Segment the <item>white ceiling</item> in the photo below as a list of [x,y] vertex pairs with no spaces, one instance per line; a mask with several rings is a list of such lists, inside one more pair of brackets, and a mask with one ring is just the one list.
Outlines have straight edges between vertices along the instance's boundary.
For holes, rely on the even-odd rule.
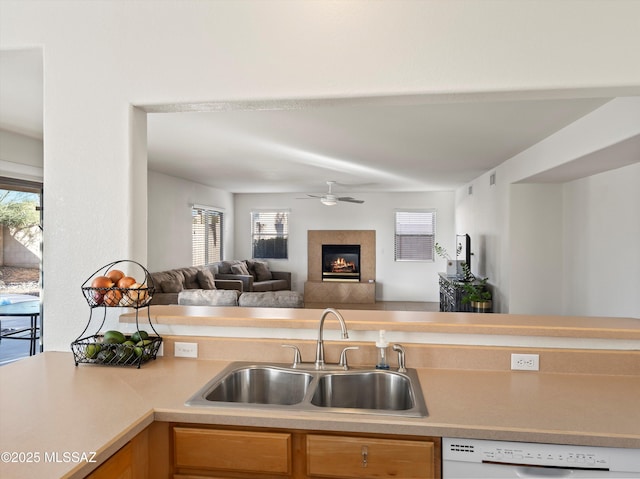
[[[149,169],[237,193],[262,193],[275,192],[324,193],[328,179],[339,182],[334,191],[340,195],[353,192],[451,190],[461,186],[606,103],[612,98],[533,100],[486,100],[437,102],[419,97],[410,97],[224,104],[198,112],[156,113],[157,107],[148,108]],[[43,137],[43,88],[42,55],[38,50],[0,51],[0,128],[36,138]],[[591,174],[576,163],[540,177],[543,181],[562,181]],[[626,147],[637,152],[637,141]]]
[[337,180],[337,191],[418,191],[451,190],[461,186],[605,103],[608,99],[470,102],[438,104],[429,102],[418,104],[370,100],[356,103],[333,101],[297,109],[258,109],[187,113],[150,113],[148,117],[148,148],[151,168],[157,171],[241,193],[256,192],[321,192],[326,189],[325,180]]

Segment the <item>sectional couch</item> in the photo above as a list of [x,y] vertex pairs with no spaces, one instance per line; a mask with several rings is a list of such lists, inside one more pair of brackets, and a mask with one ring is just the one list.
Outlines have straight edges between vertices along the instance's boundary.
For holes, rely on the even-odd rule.
[[257,260],[230,260],[216,263],[212,265],[215,270],[215,278],[223,280],[240,280],[244,283],[242,292],[261,292],[291,290],[291,272],[271,271],[266,262]]
[[178,294],[178,305],[201,306],[228,306],[254,307],[267,308],[300,308],[304,307],[304,301],[303,296],[300,292],[290,291],[242,292],[238,297],[238,291],[234,290],[215,290],[194,289],[190,290],[183,290]]
[[[237,291],[238,298],[242,292],[261,292],[291,290],[291,272],[284,272],[270,271],[266,263],[253,260],[232,260],[194,267],[187,267],[152,273],[151,278],[156,289],[150,304],[155,305],[178,304],[178,297],[181,291],[198,289],[207,290],[221,289]],[[256,262],[261,264],[256,266]]]

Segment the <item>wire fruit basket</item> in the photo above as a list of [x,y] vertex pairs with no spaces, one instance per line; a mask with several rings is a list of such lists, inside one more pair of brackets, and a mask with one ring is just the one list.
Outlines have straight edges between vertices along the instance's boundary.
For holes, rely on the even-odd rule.
[[[89,320],[85,328],[71,346],[76,367],[81,363],[112,366],[134,366],[138,368],[143,364],[155,358],[163,341],[151,322],[148,306],[155,291],[153,280],[147,270],[139,263],[129,260],[118,260],[99,269],[84,282],[81,289],[90,309]],[[136,331],[129,335],[114,330],[99,334],[105,323],[108,307],[127,307],[135,309]],[[92,322],[94,311],[98,308],[103,308],[102,320],[95,334],[85,336]],[[153,334],[141,329],[139,323],[139,312],[140,308],[146,308],[148,322]],[[122,270],[129,271],[133,268],[137,269],[135,276],[125,274]]]
[[[105,307],[131,307],[137,309],[148,306],[155,291],[153,280],[146,268],[134,261],[126,260],[121,260],[109,264],[99,269],[82,284],[82,292],[90,308]],[[140,273],[127,275],[121,269],[129,270],[130,263],[141,269]],[[141,278],[144,274],[144,279],[140,282],[135,278]]]

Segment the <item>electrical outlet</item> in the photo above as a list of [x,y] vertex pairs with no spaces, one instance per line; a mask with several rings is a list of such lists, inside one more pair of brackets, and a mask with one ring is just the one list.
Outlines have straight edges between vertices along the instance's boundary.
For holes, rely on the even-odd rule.
[[174,356],[178,357],[197,358],[198,354],[198,343],[176,342],[174,344]]
[[511,354],[511,370],[520,370],[539,371],[539,354]]

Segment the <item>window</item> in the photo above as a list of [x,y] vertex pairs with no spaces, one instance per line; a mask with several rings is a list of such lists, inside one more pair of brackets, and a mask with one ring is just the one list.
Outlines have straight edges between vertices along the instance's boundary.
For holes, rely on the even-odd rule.
[[273,259],[288,259],[289,210],[257,210],[251,212],[252,258]]
[[222,242],[223,222],[223,212],[217,210],[209,207],[194,205],[192,209],[192,265],[195,266],[213,263],[222,260],[223,248]]
[[433,255],[435,238],[435,211],[431,210],[416,210],[412,211],[395,211],[395,261],[426,261],[435,259]]

